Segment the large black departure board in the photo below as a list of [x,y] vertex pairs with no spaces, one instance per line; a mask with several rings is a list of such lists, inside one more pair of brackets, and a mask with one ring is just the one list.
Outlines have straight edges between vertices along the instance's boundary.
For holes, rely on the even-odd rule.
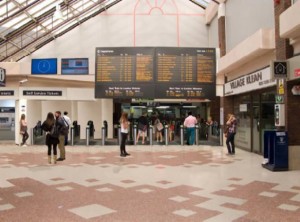
[[95,98],[185,98],[212,99],[215,95],[216,61],[215,48],[189,48],[167,47],[134,47],[130,48],[126,47],[117,47],[115,48],[96,48],[96,72],[95,83],[96,81],[95,94]]
[[96,48],[96,90],[95,92],[96,98],[124,98],[129,97],[136,98],[141,98],[145,97],[150,98],[154,97],[153,85],[154,79],[154,48],[147,47],[139,48],[125,48],[122,47],[118,48]]

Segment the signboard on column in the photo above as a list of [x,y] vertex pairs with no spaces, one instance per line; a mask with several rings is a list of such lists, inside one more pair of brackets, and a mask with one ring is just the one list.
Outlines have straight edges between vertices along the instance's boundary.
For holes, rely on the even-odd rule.
[[5,86],[6,82],[6,70],[2,68],[0,68],[0,87],[3,86]]

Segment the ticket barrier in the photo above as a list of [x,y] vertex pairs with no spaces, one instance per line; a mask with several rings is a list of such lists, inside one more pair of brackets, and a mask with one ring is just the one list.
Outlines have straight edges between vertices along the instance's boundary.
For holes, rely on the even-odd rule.
[[133,141],[134,143],[132,144],[136,145],[137,129],[137,125],[134,125],[133,128]]
[[90,135],[91,137],[90,132],[90,125],[87,125],[86,128],[86,146],[89,146],[90,144]]
[[180,143],[183,147],[184,143],[184,129],[183,125],[180,125]]
[[165,142],[166,147],[169,143],[169,136],[168,138],[169,132],[169,126],[167,125],[165,125],[164,128]]
[[149,142],[152,147],[153,144],[153,127],[151,124],[149,127]]
[[199,127],[200,126],[196,125],[195,130],[195,144],[198,145],[199,145]]
[[102,143],[101,143],[103,147],[105,144],[106,137],[107,133],[106,129],[107,131],[107,129],[104,125],[101,130],[102,140],[101,139]]

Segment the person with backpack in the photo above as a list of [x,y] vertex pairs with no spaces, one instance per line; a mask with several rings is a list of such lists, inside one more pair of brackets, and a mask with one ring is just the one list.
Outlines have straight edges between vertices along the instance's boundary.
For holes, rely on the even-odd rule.
[[68,128],[66,127],[60,111],[56,111],[55,113],[56,123],[56,124],[58,128],[59,137],[58,135],[59,142],[58,147],[60,151],[60,156],[57,160],[57,161],[61,161],[65,160],[65,138],[68,133]]
[[46,120],[42,123],[41,127],[46,133],[46,144],[48,148],[48,163],[51,164],[51,153],[53,148],[53,163],[56,164],[57,152],[57,145],[59,142],[58,135],[59,137],[58,130],[54,116],[55,115],[51,112],[48,112]]

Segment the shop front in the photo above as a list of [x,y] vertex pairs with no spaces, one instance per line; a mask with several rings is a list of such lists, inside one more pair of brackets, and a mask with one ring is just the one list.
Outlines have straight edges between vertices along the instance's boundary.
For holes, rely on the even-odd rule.
[[276,89],[276,82],[271,80],[270,69],[269,67],[265,68],[226,83],[224,92],[226,97],[231,97],[233,106],[233,113],[237,117],[238,121],[237,134],[236,132],[235,142],[236,146],[250,152],[263,153],[263,135],[266,130],[275,130],[274,121],[274,109]]

